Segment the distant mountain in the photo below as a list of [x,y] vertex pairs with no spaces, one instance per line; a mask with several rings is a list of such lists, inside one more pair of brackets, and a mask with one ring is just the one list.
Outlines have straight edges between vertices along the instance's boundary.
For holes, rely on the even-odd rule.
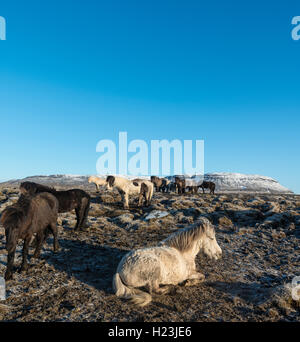
[[[230,173],[223,172],[219,173],[209,173],[204,176],[204,180],[216,183],[216,192],[244,192],[267,193],[293,193],[293,192],[279,183],[275,180],[269,177],[257,175],[249,175],[237,173]],[[11,180],[6,182],[0,183],[0,187],[7,186],[11,186],[18,187],[22,181],[30,181],[50,186],[65,187],[77,187],[81,188],[94,189],[94,185],[88,183],[88,176],[78,175],[50,175],[48,176],[33,176],[22,179]],[[200,183],[202,181],[203,177],[199,176],[195,176],[190,179],[194,179]],[[126,176],[131,179],[137,178],[136,176]],[[149,177],[138,177],[141,178],[145,178],[149,179]]]
[[293,193],[291,190],[283,186],[277,181],[271,178],[266,176],[254,175],[249,175],[237,173],[229,173],[223,172],[221,173],[211,173],[205,174],[204,180],[215,182],[216,186],[216,191],[220,191],[225,192],[229,191],[240,192],[249,192],[272,193]]
[[18,186],[23,182],[27,181],[34,182],[49,186],[55,186],[72,187],[83,186],[88,184],[89,186],[88,179],[89,176],[75,175],[52,175],[46,176],[42,175],[39,175],[35,176],[31,176],[21,179],[15,179],[11,180],[1,183],[0,184],[2,186],[10,185],[11,186]]

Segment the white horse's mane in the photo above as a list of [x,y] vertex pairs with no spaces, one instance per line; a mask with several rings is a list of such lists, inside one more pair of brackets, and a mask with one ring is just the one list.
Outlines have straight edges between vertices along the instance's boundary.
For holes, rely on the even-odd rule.
[[187,228],[181,230],[172,234],[158,245],[166,245],[175,248],[181,252],[185,252],[189,250],[193,247],[194,242],[200,239],[203,235],[212,232],[213,235],[214,229],[209,223],[208,219],[201,218],[198,222]]

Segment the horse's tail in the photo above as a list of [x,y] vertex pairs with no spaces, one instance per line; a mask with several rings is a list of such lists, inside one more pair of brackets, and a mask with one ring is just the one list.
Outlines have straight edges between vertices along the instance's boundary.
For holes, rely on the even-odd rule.
[[15,249],[15,248],[17,244],[19,232],[19,228],[22,223],[23,221],[24,223],[24,213],[20,209],[13,207],[7,207],[3,212],[1,217],[0,222],[5,228],[6,240],[6,248],[9,254],[10,253]]
[[117,296],[120,297],[130,300],[132,303],[138,305],[142,307],[150,303],[152,299],[151,295],[138,289],[132,288],[130,288],[124,284],[121,278],[119,273],[114,274],[113,283],[113,288]]

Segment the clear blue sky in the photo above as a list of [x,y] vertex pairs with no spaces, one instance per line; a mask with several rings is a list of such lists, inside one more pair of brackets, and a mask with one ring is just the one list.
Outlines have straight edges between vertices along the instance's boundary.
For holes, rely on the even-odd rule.
[[92,174],[96,172],[96,144],[101,139],[117,139],[118,131],[128,131],[128,139],[205,139],[205,172],[224,171],[268,175],[300,194],[299,158],[300,98],[300,41],[291,40],[292,18],[300,15],[300,1],[229,0],[225,1],[127,0],[85,0],[19,1],[11,0],[0,3],[0,15],[7,19],[7,41],[0,41],[0,111],[1,119],[0,150],[0,180],[39,174],[70,173],[75,174]]

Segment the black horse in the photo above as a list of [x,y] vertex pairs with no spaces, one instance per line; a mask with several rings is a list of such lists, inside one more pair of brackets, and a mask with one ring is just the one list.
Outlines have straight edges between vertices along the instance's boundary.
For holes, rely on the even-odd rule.
[[47,192],[53,194],[57,199],[59,203],[59,207],[58,212],[60,213],[72,211],[74,208],[76,213],[77,221],[75,228],[75,230],[79,230],[86,226],[87,218],[90,206],[90,195],[84,191],[80,189],[74,189],[62,191],[57,191],[56,189],[32,182],[23,182],[20,186],[20,191],[24,194],[28,194],[32,195],[43,192]]
[[34,234],[36,234],[36,248],[33,257],[38,258],[43,244],[49,232],[52,231],[54,236],[53,245],[54,251],[58,251],[57,226],[57,219],[59,202],[54,195],[45,192],[33,196],[25,195],[21,195],[17,203],[6,208],[3,212],[1,218],[1,224],[5,227],[6,241],[6,248],[8,252],[7,263],[7,267],[5,275],[6,280],[12,279],[13,267],[16,248],[19,239],[24,239],[23,252],[23,258],[20,271],[26,271],[28,267],[27,259],[30,241]]
[[215,187],[215,183],[208,181],[203,181],[203,183],[202,184],[198,186],[198,188],[202,188],[203,192],[203,194],[205,193],[204,189],[208,189],[210,190],[210,194],[214,194]]

